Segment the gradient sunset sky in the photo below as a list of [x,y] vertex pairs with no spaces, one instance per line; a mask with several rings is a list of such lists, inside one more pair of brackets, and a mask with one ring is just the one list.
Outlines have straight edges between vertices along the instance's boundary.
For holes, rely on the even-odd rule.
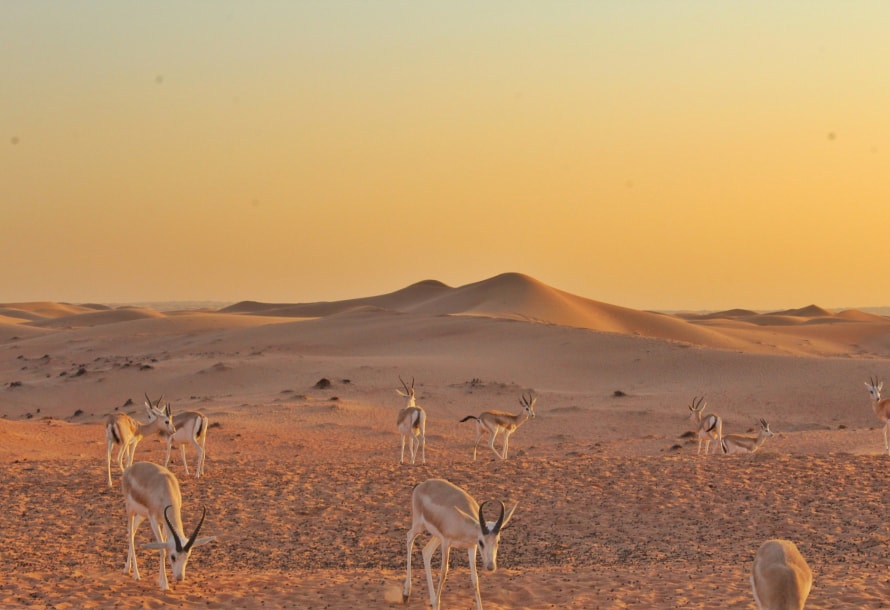
[[639,309],[776,309],[818,304],[829,308],[890,305],[890,2],[601,1],[597,2],[55,2],[10,0],[0,4],[0,301],[120,302],[182,300],[305,302],[377,295],[429,278],[457,286],[514,270],[583,297]]

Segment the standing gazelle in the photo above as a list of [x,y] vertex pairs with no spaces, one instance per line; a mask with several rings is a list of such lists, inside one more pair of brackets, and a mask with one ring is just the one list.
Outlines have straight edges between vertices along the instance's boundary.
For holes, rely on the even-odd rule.
[[[172,434],[166,433],[166,454],[164,466],[169,467],[172,446],[174,442],[178,444],[181,450],[183,464],[186,475],[190,474],[187,463],[186,454],[186,444],[190,443],[197,451],[198,456],[195,471],[195,478],[198,478],[204,474],[205,446],[208,427],[208,419],[204,414],[194,411],[189,411],[173,415],[169,401],[163,410],[171,417],[176,431]],[[151,403],[150,399],[146,393],[146,399]],[[160,398],[156,406],[159,407]]]
[[[486,432],[490,434],[489,445],[493,452],[501,459],[507,459],[509,438],[512,433],[528,420],[535,417],[534,406],[537,398],[532,395],[527,396],[523,393],[519,402],[523,407],[522,413],[515,414],[499,411],[486,411],[477,416],[466,416],[459,422],[465,422],[471,419],[476,420],[476,438],[474,449],[473,460],[476,460],[478,446],[482,437]],[[500,431],[503,431],[504,436],[502,452],[498,452],[494,447],[495,439]]]
[[786,540],[768,540],[761,545],[755,556],[750,579],[754,598],[759,610],[802,610],[812,585],[812,573],[807,563],[793,542]]
[[406,407],[400,410],[397,417],[397,424],[401,439],[401,454],[400,463],[404,463],[406,438],[410,440],[409,453],[410,451],[411,464],[415,464],[416,454],[420,448],[422,463],[425,463],[425,435],[426,411],[415,403],[415,381],[413,377],[410,389],[400,375],[399,379],[405,391],[395,389],[398,394],[408,399]]
[[[121,445],[118,455],[118,463],[121,471],[132,465],[137,444],[141,441],[144,436],[157,432],[172,435],[175,431],[174,423],[166,412],[152,405],[150,401],[145,405],[149,421],[143,424],[123,413],[108,415],[106,426],[108,486],[112,486],[111,469],[111,454],[115,444]],[[124,463],[124,455],[126,455],[126,467]]]
[[882,399],[880,394],[884,383],[873,377],[869,382],[865,382],[873,401],[873,409],[876,415],[884,424],[883,432],[886,451],[890,454],[890,438],[888,438],[888,432],[890,432],[890,399]]
[[124,472],[122,483],[128,521],[128,554],[124,569],[125,574],[132,572],[134,579],[140,580],[135,550],[135,535],[138,527],[144,519],[148,518],[156,542],[142,544],[144,548],[160,550],[160,564],[159,585],[163,591],[169,588],[165,565],[168,557],[175,579],[185,581],[185,570],[192,548],[213,541],[215,537],[196,538],[206,515],[206,506],[198,524],[190,537],[186,538],[183,532],[181,513],[182,500],[179,484],[173,473],[161,466],[147,462],[136,462]]
[[720,449],[722,437],[722,421],[721,417],[713,413],[703,417],[703,411],[707,407],[707,403],[703,403],[705,397],[697,398],[694,397],[692,403],[689,407],[691,414],[690,419],[697,424],[697,428],[695,432],[698,439],[698,454],[701,454],[702,444],[703,440],[705,444],[705,454],[708,454],[711,441],[716,441],[715,449],[715,453]]
[[[488,501],[480,505],[465,491],[445,479],[430,479],[416,486],[412,495],[412,525],[407,535],[407,574],[403,589],[403,603],[409,599],[411,588],[411,558],[415,539],[426,529],[433,537],[424,547],[422,552],[432,608],[439,610],[443,588],[447,577],[449,558],[451,548],[466,549],[468,553],[471,581],[474,586],[477,610],[483,610],[476,567],[476,553],[479,549],[485,569],[492,572],[497,570],[497,555],[501,530],[509,523],[517,505],[506,512],[504,503],[499,501],[500,511],[496,522],[485,522],[482,510]],[[434,588],[431,560],[438,546],[442,546],[442,562],[438,588]]]
[[728,434],[722,437],[721,443],[721,447],[724,454],[745,453],[753,453],[758,450],[768,437],[772,437],[775,434],[770,430],[769,425],[762,417],[760,423],[761,429],[756,437],[736,434]]

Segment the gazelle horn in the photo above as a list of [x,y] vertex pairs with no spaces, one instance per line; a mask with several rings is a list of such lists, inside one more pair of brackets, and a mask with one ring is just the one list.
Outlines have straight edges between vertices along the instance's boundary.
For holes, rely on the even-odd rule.
[[502,500],[500,503],[501,507],[499,516],[492,529],[490,531],[486,524],[483,513],[483,507],[491,501],[485,501],[479,508],[479,522],[483,535],[487,535],[491,533],[497,534],[500,530],[505,516],[505,506]]

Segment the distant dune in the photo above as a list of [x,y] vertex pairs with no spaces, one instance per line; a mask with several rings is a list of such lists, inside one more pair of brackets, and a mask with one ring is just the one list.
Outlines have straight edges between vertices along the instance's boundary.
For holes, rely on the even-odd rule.
[[581,297],[552,287],[521,273],[506,273],[488,279],[454,288],[434,280],[419,282],[393,293],[344,301],[295,304],[272,304],[244,301],[220,310],[227,313],[302,318],[320,318],[364,308],[436,316],[475,316],[581,328],[595,331],[649,337],[716,348],[760,352],[791,353],[846,353],[854,349],[840,337],[824,338],[816,343],[808,342],[798,327],[813,323],[852,322],[888,326],[889,318],[848,309],[839,315],[815,305],[768,313],[739,309],[707,314],[682,314],[672,315],[636,310]]
[[[429,316],[472,316],[587,329],[593,331],[647,337],[715,348],[764,353],[829,355],[862,351],[861,337],[890,327],[890,318],[856,310],[846,310],[837,314],[816,305],[765,313],[736,309],[713,313],[673,315],[641,311],[577,296],[550,286],[521,273],[506,273],[457,288],[435,280],[425,280],[391,293],[341,301],[302,303],[268,303],[244,301],[217,310],[217,314],[297,319],[316,319],[358,311],[399,313]],[[174,312],[162,313],[147,307],[109,307],[95,304],[79,305],[40,302],[0,305],[0,324],[44,329],[101,326],[178,315]],[[806,327],[830,325],[844,323],[860,327],[849,329],[850,333],[807,331]]]

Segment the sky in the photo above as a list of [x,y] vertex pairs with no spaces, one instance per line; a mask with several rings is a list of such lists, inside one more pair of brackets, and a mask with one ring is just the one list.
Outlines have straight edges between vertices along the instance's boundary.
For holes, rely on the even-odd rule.
[[0,302],[49,301],[114,303],[177,300],[296,302],[329,301],[387,293],[428,278],[456,287],[507,272],[522,272],[563,291],[626,307],[661,310],[780,309],[816,304],[831,308],[889,305],[890,219],[890,2],[672,1],[523,2],[218,1],[172,2],[5,0],[0,6]]

